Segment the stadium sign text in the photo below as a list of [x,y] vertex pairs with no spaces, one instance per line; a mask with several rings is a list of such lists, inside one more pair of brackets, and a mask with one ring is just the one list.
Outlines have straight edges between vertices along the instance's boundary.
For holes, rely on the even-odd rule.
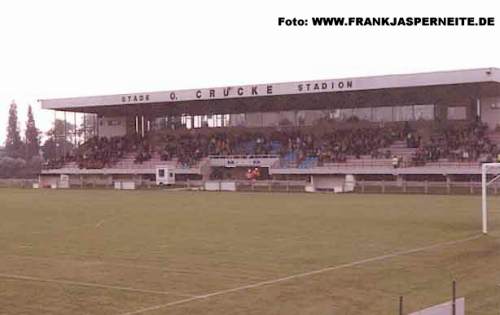
[[299,92],[306,91],[317,91],[331,89],[329,90],[340,89],[344,89],[344,88],[348,89],[352,88],[353,84],[352,81],[339,81],[337,82],[329,82],[311,83],[299,84],[298,83],[297,88]]
[[122,96],[121,101],[122,99],[122,103],[130,103],[135,102],[133,103],[140,102],[148,102],[150,98],[149,94],[139,94],[137,95],[128,95]]
[[[353,88],[353,81],[349,80],[345,81],[328,81],[314,82],[300,83],[291,88],[282,84],[270,85],[241,86],[239,87],[228,87],[220,89],[196,90],[195,95],[196,99],[207,99],[233,97],[258,96],[270,95],[277,94],[275,95],[295,94],[307,92],[316,92],[349,89]],[[278,94],[274,92],[278,90]]]
[[162,92],[160,97],[154,93],[150,94],[139,94],[121,95],[121,104],[145,103],[158,102],[167,102],[214,99],[235,98],[263,96],[278,95],[289,95],[307,93],[314,93],[334,91],[339,91],[349,89],[353,89],[353,80],[329,80],[327,81],[313,81],[294,83],[284,83],[261,85],[238,86],[218,88],[191,90],[186,90]]

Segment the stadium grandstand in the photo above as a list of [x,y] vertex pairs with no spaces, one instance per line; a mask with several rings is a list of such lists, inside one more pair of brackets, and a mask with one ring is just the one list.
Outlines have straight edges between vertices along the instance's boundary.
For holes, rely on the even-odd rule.
[[[393,184],[405,191],[414,185],[426,190],[435,186],[449,190],[453,184],[469,186],[480,182],[482,162],[497,162],[500,158],[500,68],[478,69],[253,85],[214,88],[40,100],[43,109],[53,110],[55,118],[64,116],[64,120],[73,122],[76,127],[53,136],[67,139],[75,145],[70,150],[62,145],[55,159],[48,161],[40,176],[40,185],[44,187],[102,185],[130,182],[135,185],[172,183],[206,187],[206,183],[229,183],[230,191],[251,183],[252,188],[260,183],[286,183],[287,190],[291,183],[306,191],[332,190],[337,191],[362,190]],[[173,178],[164,182],[158,179],[166,172]]]

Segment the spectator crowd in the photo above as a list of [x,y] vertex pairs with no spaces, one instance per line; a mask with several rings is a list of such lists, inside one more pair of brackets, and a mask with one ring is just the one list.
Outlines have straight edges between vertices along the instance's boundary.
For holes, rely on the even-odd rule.
[[414,165],[425,165],[426,162],[436,162],[443,159],[450,161],[465,162],[477,161],[484,162],[492,162],[496,160],[499,152],[497,146],[491,142],[487,135],[487,126],[477,121],[464,125],[458,125],[450,126],[446,129],[432,136],[427,143],[418,146],[413,159]]
[[278,155],[282,157],[291,156],[299,163],[308,158],[314,159],[320,164],[334,162],[344,162],[349,158],[358,158],[369,156],[374,159],[394,157],[388,148],[395,141],[405,141],[407,148],[416,148],[412,161],[416,165],[425,165],[425,163],[445,159],[456,161],[470,161],[482,159],[490,160],[496,158],[498,148],[487,138],[485,125],[477,122],[452,126],[425,140],[418,130],[413,130],[407,123],[386,125],[370,124],[360,124],[350,128],[284,129],[263,130],[247,129],[243,130],[217,129],[212,130],[156,131],[142,138],[137,135],[111,138],[91,138],[74,150],[59,159],[48,161],[47,168],[59,168],[68,162],[76,162],[79,168],[96,169],[111,167],[128,153],[133,154],[135,163],[142,163],[149,160],[156,154],[164,161],[177,160],[179,164],[185,167],[196,165],[201,159],[210,155]]

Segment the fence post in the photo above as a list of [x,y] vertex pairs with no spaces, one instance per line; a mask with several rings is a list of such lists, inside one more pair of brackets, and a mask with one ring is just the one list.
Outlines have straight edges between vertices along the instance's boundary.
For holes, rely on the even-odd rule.
[[399,299],[399,315],[403,315],[403,296],[400,296]]
[[382,193],[385,193],[385,182],[383,179],[381,182],[382,186],[381,184],[382,188]]
[[452,287],[452,315],[456,315],[456,282],[457,281],[453,280]]
[[365,191],[365,183],[363,179],[361,182],[361,190],[363,194]]
[[470,194],[473,194],[474,192],[473,184],[472,179],[469,181],[470,190]]
[[428,183],[427,179],[424,183],[424,190],[425,194],[428,194],[429,190]]

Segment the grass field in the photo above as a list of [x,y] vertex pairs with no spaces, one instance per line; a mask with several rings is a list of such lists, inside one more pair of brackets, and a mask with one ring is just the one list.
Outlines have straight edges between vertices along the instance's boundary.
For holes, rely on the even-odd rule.
[[487,315],[500,314],[500,199],[491,198],[491,235],[480,236],[480,198],[475,196],[365,195],[170,192],[164,191],[109,191],[105,190],[69,191],[0,189],[0,314],[204,314],[397,314],[399,296],[403,294],[407,313],[450,299],[452,278],[458,281],[458,295],[466,297],[467,314]]

